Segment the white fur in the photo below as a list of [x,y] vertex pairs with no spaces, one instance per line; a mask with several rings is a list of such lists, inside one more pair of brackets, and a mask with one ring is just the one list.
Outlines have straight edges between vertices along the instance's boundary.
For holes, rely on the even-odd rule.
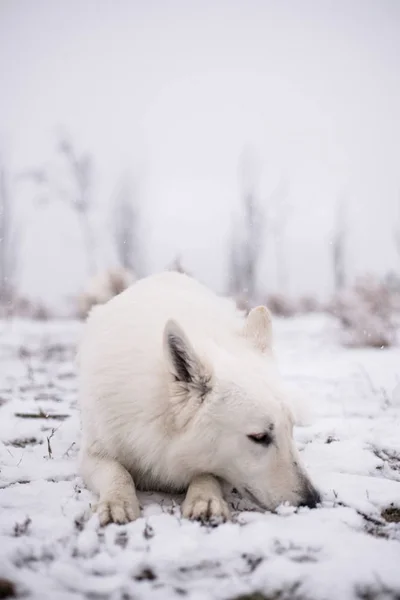
[[[210,516],[227,517],[229,513],[220,485],[224,481],[247,493],[267,508],[273,508],[285,500],[298,504],[314,491],[302,467],[292,439],[293,417],[283,394],[271,351],[272,341],[270,315],[265,307],[252,310],[245,321],[230,301],[219,297],[188,276],[176,273],[163,273],[139,281],[104,305],[95,307],[89,315],[79,355],[83,439],[81,455],[81,469],[88,486],[100,495],[98,510],[101,523],[111,520],[121,522],[136,518],[140,513],[134,487],[172,491],[188,490],[183,507],[184,516],[195,518]],[[267,448],[249,439],[248,435],[265,433],[271,429],[274,442]]]

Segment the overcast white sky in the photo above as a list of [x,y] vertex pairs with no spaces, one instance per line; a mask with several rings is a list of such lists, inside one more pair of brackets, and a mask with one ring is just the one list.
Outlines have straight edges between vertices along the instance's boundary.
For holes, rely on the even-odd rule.
[[[58,132],[68,131],[78,147],[93,154],[96,167],[95,198],[104,210],[125,170],[140,174],[142,196],[146,211],[150,268],[161,269],[180,250],[189,269],[218,289],[224,288],[226,235],[238,195],[237,166],[244,147],[251,148],[258,160],[260,197],[267,199],[282,173],[289,177],[291,213],[285,244],[291,292],[329,291],[331,284],[329,243],[335,200],[344,192],[349,203],[349,259],[351,274],[399,267],[391,234],[400,206],[400,4],[397,0],[275,1],[241,0],[200,1],[0,0],[0,148],[14,170],[51,161]],[[79,240],[72,216],[59,207],[30,210],[30,190],[18,187],[17,198],[26,207],[24,285],[36,294],[42,289],[49,299],[70,292],[83,278],[83,261],[79,259]],[[269,244],[261,275],[272,287],[275,283]]]

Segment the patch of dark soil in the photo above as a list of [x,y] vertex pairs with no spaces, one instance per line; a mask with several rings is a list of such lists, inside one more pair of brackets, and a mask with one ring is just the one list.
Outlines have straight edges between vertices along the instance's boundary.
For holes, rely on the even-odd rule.
[[303,547],[292,543],[288,544],[283,544],[277,539],[274,544],[274,549],[277,555],[284,555],[290,560],[297,563],[318,562],[318,553],[321,549],[318,547]]
[[84,515],[79,515],[81,516],[76,517],[74,521],[74,525],[76,529],[76,530],[80,532],[84,530],[85,524],[85,520]]
[[43,440],[40,440],[34,437],[30,437],[28,438],[22,438],[13,440],[6,443],[7,447],[9,445],[16,448],[24,448],[28,446],[30,446],[39,445],[43,443]]
[[74,379],[76,375],[73,371],[70,371],[66,372],[60,373],[56,376],[59,380],[63,380]]
[[128,541],[128,536],[126,531],[119,531],[116,536],[115,540],[115,544],[119,546],[124,549],[125,548],[126,548]]
[[222,570],[220,562],[215,560],[204,560],[199,563],[180,567],[177,570],[178,577],[183,581],[188,581],[192,582],[194,577],[196,579],[206,576],[209,577],[209,576],[213,577],[217,579],[223,579],[229,576]]
[[[385,521],[381,518],[377,518],[361,511],[356,509],[358,515],[363,518],[364,522],[365,532],[376,537],[387,539],[389,535],[387,531]],[[344,503],[338,503],[342,506],[346,506]]]
[[384,466],[394,472],[398,475],[400,472],[400,454],[396,451],[381,449],[382,448],[373,447],[372,450],[375,455],[384,462],[384,465],[380,465],[376,468],[379,470],[383,470]]
[[388,539],[389,537],[388,533],[385,528],[385,526],[375,526],[368,524],[365,529],[366,533],[375,537],[379,538]]
[[386,522],[395,523],[399,523],[400,521],[400,507],[391,506],[382,511],[382,517],[384,518]]
[[339,440],[336,438],[332,436],[328,436],[325,441],[326,444],[330,444],[334,442],[338,442]]
[[14,536],[17,537],[23,536],[28,534],[31,523],[32,522],[30,517],[26,517],[26,519],[21,523],[15,523],[14,528]]
[[253,573],[257,568],[263,561],[264,559],[263,557],[255,556],[256,555],[243,554],[242,557],[248,567],[247,574]]
[[253,592],[255,593],[246,594],[238,596],[234,598],[231,599],[233,600],[275,600],[275,596],[267,596],[263,594],[258,592]]
[[48,361],[63,362],[74,357],[75,352],[75,348],[73,346],[57,344],[53,344],[47,346],[42,349],[43,360]]
[[44,565],[49,565],[54,561],[55,557],[53,553],[50,549],[46,548],[39,554],[32,553],[26,549],[22,551],[14,558],[13,562],[16,567],[20,569],[27,568],[33,571],[37,572],[42,570]]
[[369,585],[357,586],[355,591],[356,593],[356,598],[363,600],[400,600],[400,590],[395,590],[384,585],[384,584],[380,582],[375,585]]
[[145,568],[141,571],[134,577],[136,581],[153,581],[157,579],[157,578],[154,572],[151,568]]
[[16,597],[16,591],[15,584],[9,580],[2,578],[0,578],[0,599],[12,598]]
[[390,506],[382,511],[380,520],[361,513],[358,511],[365,520],[365,531],[369,534],[379,538],[388,539],[393,537],[393,531],[388,524],[391,523],[400,523],[400,508],[391,504]]
[[144,528],[143,532],[143,536],[146,540],[150,539],[154,537],[154,531],[150,524],[146,522],[145,528]]
[[50,401],[60,403],[63,401],[63,398],[53,393],[44,392],[40,392],[35,395],[35,401],[46,401],[44,402]]
[[19,358],[22,360],[31,358],[33,354],[33,352],[27,348],[23,346],[21,346],[20,348],[19,346],[17,353]]
[[7,483],[9,484],[4,484],[0,485],[0,489],[5,489],[19,484],[22,485],[28,484],[32,481],[28,480],[18,480],[18,481]]
[[297,582],[286,588],[270,591],[272,592],[254,592],[247,594],[240,595],[233,598],[230,600],[307,600],[306,596],[303,595],[299,590],[301,583]]
[[220,567],[220,563],[217,561],[213,561],[205,560],[197,564],[189,566],[183,566],[178,569],[182,573],[189,573],[194,571],[201,570],[215,569]]

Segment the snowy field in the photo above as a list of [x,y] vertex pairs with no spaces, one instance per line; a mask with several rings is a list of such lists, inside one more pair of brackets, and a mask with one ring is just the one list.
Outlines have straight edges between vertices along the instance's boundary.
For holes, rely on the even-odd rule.
[[274,514],[257,512],[232,493],[233,522],[214,527],[180,519],[180,498],[147,493],[140,496],[144,517],[126,526],[110,525],[102,530],[90,510],[91,496],[76,473],[76,459],[79,442],[79,422],[74,355],[81,324],[73,322],[41,323],[19,322],[0,324],[0,598],[13,594],[23,597],[57,600],[79,598],[123,600],[147,598],[290,600],[400,599],[400,349],[387,350],[351,350],[341,348],[334,323],[326,318],[313,316],[277,322],[275,328],[278,355],[283,372],[291,383],[298,384],[315,405],[313,423],[296,431],[297,441],[308,469],[323,493],[323,507],[313,510],[283,506]]

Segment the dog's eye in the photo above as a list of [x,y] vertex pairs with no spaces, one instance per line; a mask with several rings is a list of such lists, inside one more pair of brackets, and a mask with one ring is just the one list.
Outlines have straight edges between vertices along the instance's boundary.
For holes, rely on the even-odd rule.
[[259,434],[254,434],[248,435],[248,438],[255,443],[267,447],[271,444],[273,440],[270,432],[264,432]]

